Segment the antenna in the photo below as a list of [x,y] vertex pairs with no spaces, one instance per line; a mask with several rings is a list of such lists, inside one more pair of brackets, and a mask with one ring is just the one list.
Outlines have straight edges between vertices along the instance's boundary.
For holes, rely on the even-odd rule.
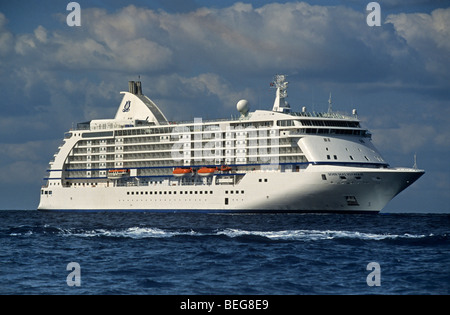
[[276,98],[273,107],[273,111],[286,113],[290,112],[290,106],[286,100],[284,100],[288,97],[287,92],[288,83],[286,80],[286,75],[275,75],[274,80],[270,85],[272,87],[276,88]]
[[416,169],[417,169],[417,157],[415,152],[414,157],[414,163],[413,168]]
[[332,106],[331,91],[330,94],[328,102],[329,106],[328,107],[328,113],[331,113],[332,111]]

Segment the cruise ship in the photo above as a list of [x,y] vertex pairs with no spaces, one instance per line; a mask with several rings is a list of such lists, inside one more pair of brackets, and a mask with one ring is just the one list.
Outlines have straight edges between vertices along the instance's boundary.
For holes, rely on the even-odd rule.
[[330,98],[328,111],[323,113],[308,112],[304,106],[298,112],[292,111],[287,99],[288,82],[285,75],[276,75],[271,85],[276,93],[272,110],[251,110],[248,100],[238,100],[236,117],[228,119],[182,121],[170,122],[154,102],[142,93],[141,81],[129,81],[129,92],[121,92],[123,98],[113,119],[102,119],[83,122],[64,134],[64,139],[50,163],[41,189],[38,210],[75,211],[234,212],[299,212],[378,213],[398,194],[418,179],[425,172],[416,168],[392,168],[373,145],[370,132],[362,126],[355,109],[347,116],[333,111]]

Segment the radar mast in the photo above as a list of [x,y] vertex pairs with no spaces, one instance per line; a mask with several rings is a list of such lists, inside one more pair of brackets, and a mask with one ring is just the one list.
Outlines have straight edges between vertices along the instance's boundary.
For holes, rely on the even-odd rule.
[[291,112],[290,111],[290,106],[286,100],[284,100],[288,97],[287,92],[288,83],[286,80],[286,75],[275,75],[274,80],[270,85],[273,87],[277,89],[276,92],[276,96],[273,107],[272,111],[287,113]]

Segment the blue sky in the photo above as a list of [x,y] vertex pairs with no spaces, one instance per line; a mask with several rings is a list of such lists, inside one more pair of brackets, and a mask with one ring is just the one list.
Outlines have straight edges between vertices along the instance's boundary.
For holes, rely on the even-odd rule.
[[326,111],[329,92],[333,94],[333,110],[349,113],[355,107],[363,123],[373,134],[373,141],[390,165],[411,167],[416,152],[418,166],[426,170],[426,174],[416,183],[398,196],[386,207],[385,212],[450,212],[450,53],[450,7],[447,1],[401,0],[378,1],[381,8],[381,27],[369,27],[366,22],[366,6],[370,1],[348,0],[298,1],[200,1],[190,0],[78,1],[81,7],[81,27],[69,27],[66,23],[68,1],[2,1],[0,5],[0,85],[2,89],[0,125],[0,173],[0,209],[36,209],[40,191],[49,161],[61,143],[64,132],[78,122],[113,117],[121,98],[119,92],[127,89],[127,81],[141,77],[144,92],[158,104],[169,120],[224,118],[236,114],[235,103],[244,97],[250,101],[252,109],[271,109],[274,95],[268,84],[276,73],[287,74],[290,82],[289,102],[295,111],[306,105],[309,110]]

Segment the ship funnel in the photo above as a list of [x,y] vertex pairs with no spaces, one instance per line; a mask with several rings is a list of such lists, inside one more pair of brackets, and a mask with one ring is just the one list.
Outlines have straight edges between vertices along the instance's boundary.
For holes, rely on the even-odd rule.
[[129,92],[136,95],[142,95],[142,90],[141,81],[130,81],[128,82],[129,86]]

